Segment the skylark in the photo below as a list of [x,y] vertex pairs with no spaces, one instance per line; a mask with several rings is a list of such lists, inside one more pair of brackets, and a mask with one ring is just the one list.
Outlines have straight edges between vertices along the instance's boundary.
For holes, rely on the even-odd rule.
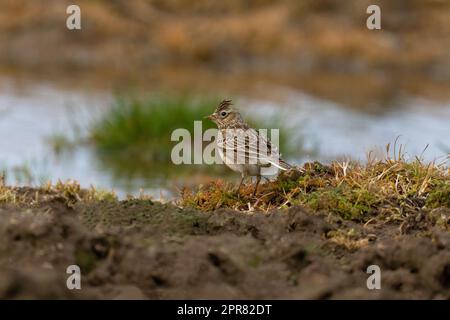
[[271,143],[267,137],[259,131],[249,127],[237,110],[233,108],[231,100],[224,100],[219,104],[214,113],[206,117],[215,123],[218,127],[219,131],[217,139],[217,149],[221,158],[226,165],[234,171],[241,173],[241,180],[237,190],[238,194],[243,183],[246,177],[257,176],[257,181],[252,195],[255,196],[262,176],[278,174],[278,170],[290,170],[292,166],[282,160],[277,147]]

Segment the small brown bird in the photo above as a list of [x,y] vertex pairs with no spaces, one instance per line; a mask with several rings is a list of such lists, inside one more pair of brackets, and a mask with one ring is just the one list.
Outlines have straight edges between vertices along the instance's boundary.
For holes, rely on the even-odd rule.
[[242,178],[238,188],[238,194],[246,176],[256,176],[257,180],[253,194],[255,196],[262,176],[271,169],[288,170],[294,168],[282,159],[276,146],[271,144],[270,140],[258,131],[249,127],[237,110],[233,108],[231,100],[224,100],[219,104],[214,113],[206,117],[211,120],[218,126],[219,132],[217,140],[217,148],[221,158],[227,166],[233,170],[241,173]]

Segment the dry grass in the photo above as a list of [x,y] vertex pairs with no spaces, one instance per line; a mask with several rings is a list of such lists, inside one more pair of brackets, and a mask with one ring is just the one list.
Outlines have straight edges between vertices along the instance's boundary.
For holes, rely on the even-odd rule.
[[8,188],[4,186],[0,186],[0,204],[3,203],[16,203],[17,201],[17,193],[12,189]]
[[[186,208],[194,208],[205,212],[209,212],[219,208],[228,208],[243,212],[254,211],[268,211],[287,208],[297,205],[303,206],[314,212],[319,211],[348,220],[353,220],[368,223],[374,220],[381,221],[391,221],[401,223],[412,217],[431,217],[445,229],[449,228],[449,218],[447,213],[450,208],[450,169],[446,164],[426,163],[417,158],[413,161],[406,161],[400,149],[396,156],[377,161],[371,157],[365,165],[355,162],[334,162],[329,165],[324,165],[317,162],[305,164],[301,170],[296,169],[283,173],[275,180],[260,184],[257,196],[252,198],[253,184],[245,184],[238,195],[233,184],[218,180],[199,187],[197,191],[184,190],[177,204]],[[39,188],[19,187],[9,187],[0,182],[0,204],[11,204],[29,206],[52,202],[56,199],[69,207],[73,207],[79,202],[102,201],[117,201],[117,196],[113,193],[92,188],[83,190],[75,180],[45,185]],[[350,235],[334,234],[329,237],[347,247],[353,247],[366,244],[356,240]]]
[[327,237],[329,242],[346,249],[350,251],[355,251],[361,248],[368,246],[371,240],[370,237],[362,237],[353,229],[348,230],[335,230],[327,232]]
[[374,216],[396,221],[403,221],[409,213],[426,212],[436,208],[443,207],[450,208],[450,180],[449,169],[443,164],[430,163],[426,164],[419,159],[409,162],[405,160],[401,150],[394,158],[387,157],[383,160],[370,159],[366,165],[354,162],[334,162],[329,165],[323,165],[317,162],[304,164],[303,170],[292,170],[281,174],[276,180],[262,184],[256,197],[251,196],[253,187],[250,183],[243,188],[239,197],[231,184],[216,181],[201,187],[195,192],[184,190],[182,196],[181,205],[192,207],[205,211],[210,211],[224,207],[239,210],[260,210],[267,211],[279,208],[286,208],[296,205],[306,206],[314,211],[323,211],[335,214],[344,219],[367,221]]
[[44,185],[39,188],[23,187],[10,187],[0,183],[0,204],[8,204],[28,206],[40,205],[57,199],[69,207],[73,207],[78,202],[103,201],[117,201],[117,196],[112,192],[103,190],[92,187],[88,189],[82,189],[78,182],[71,180],[64,182],[60,181],[54,185],[50,183]]
[[[70,71],[72,79],[79,71],[84,82],[88,76],[96,86],[106,82],[113,84],[123,78],[123,85],[139,80],[143,83],[159,84],[163,80],[191,90],[193,81],[208,87],[219,81],[221,90],[224,82],[217,77],[228,79],[230,86],[239,88],[248,82],[246,75],[253,75],[259,82],[261,75],[273,75],[266,80],[273,78],[280,82],[280,75],[286,76],[285,81],[313,94],[329,98],[336,95],[340,102],[358,107],[364,98],[366,88],[382,90],[381,97],[401,91],[429,96],[448,98],[448,71],[449,17],[449,2],[444,0],[412,1],[364,0],[345,3],[337,0],[222,1],[134,0],[98,1],[80,0],[76,2],[82,9],[82,32],[68,32],[64,27],[67,16],[64,9],[72,2],[63,0],[36,1],[18,0],[3,0],[0,5],[0,33],[3,37],[0,43],[0,68],[22,70],[30,75],[30,69],[65,75]],[[371,32],[365,28],[366,9],[369,4],[379,4],[383,8],[382,31]],[[329,81],[339,76],[336,90],[320,83],[324,75]],[[351,90],[356,84],[359,89],[343,96],[341,87]],[[346,86],[343,80],[353,76],[357,81]],[[193,74],[184,78],[179,76],[180,70]],[[310,77],[319,76],[319,81],[311,83]],[[357,85],[366,78],[371,78],[363,85]],[[245,73],[237,84],[236,76]]]

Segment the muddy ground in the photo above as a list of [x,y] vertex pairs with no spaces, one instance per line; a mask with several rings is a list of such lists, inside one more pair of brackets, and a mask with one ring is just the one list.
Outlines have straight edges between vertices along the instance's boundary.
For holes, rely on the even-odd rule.
[[[265,213],[246,213],[222,209],[207,213],[146,200],[106,201],[67,201],[66,197],[54,193],[42,194],[28,188],[15,190],[19,194],[28,197],[29,202],[0,201],[0,299],[43,298],[134,298],[138,299],[199,298],[235,298],[338,299],[342,298],[373,299],[383,298],[450,299],[450,235],[447,226],[438,225],[435,220],[419,212],[401,224],[391,223],[346,221],[325,213],[308,211],[299,207]],[[82,290],[68,290],[66,286],[66,267],[75,264],[81,266]],[[381,290],[368,290],[366,267],[375,263],[381,267]],[[435,213],[441,216],[440,223],[450,221],[450,210],[438,209]]]

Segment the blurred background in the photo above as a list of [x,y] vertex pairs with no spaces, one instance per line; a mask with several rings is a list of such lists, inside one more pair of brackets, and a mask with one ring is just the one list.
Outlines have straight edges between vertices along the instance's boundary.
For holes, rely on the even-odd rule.
[[[255,127],[280,129],[280,148],[286,159],[296,164],[317,160],[324,162],[345,159],[365,161],[367,152],[381,153],[387,144],[397,142],[405,147],[409,158],[422,157],[427,161],[444,161],[450,150],[450,0],[343,0],[232,0],[222,1],[200,0],[44,0],[0,0],[0,169],[9,184],[38,184],[48,181],[76,179],[85,187],[92,186],[115,190],[120,196],[145,192],[155,197],[170,198],[184,185],[195,186],[217,176],[232,180],[237,177],[220,166],[174,166],[170,160],[170,152],[175,143],[170,141],[170,133],[177,128],[193,129],[193,122],[211,113],[220,100],[230,97]],[[366,29],[367,7],[375,3],[381,7],[381,30]],[[81,30],[68,30],[66,7],[75,3],[81,7]],[[208,121],[203,121],[203,128],[213,127]]]

